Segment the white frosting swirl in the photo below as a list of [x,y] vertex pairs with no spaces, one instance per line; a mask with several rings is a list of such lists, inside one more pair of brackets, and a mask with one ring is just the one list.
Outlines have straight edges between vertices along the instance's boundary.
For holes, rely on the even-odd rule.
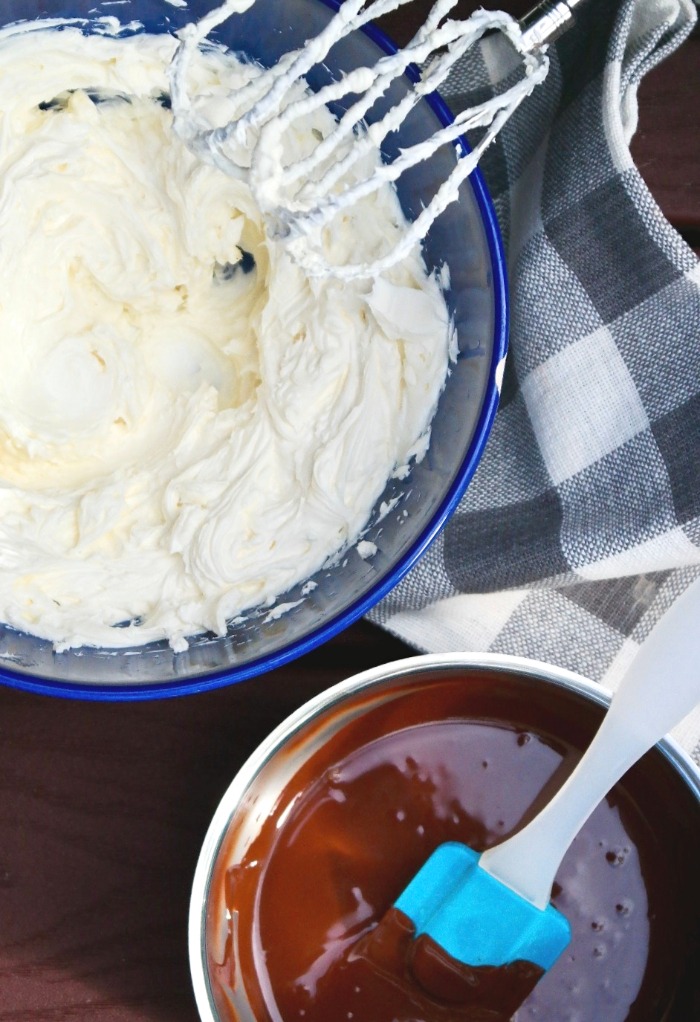
[[[59,649],[83,644],[119,647],[167,637],[176,650],[186,647],[186,637],[208,629],[222,635],[231,616],[273,599],[310,575],[360,534],[387,479],[426,446],[430,419],[446,375],[451,331],[442,292],[415,254],[375,281],[311,280],[266,233],[247,184],[194,156],[172,130],[167,71],[176,43],[170,36],[84,36],[76,27],[54,30],[0,33],[0,569],[0,618],[13,626],[52,640]],[[229,56],[214,50],[200,55],[188,71],[198,120],[225,123],[232,89],[252,73]],[[328,244],[350,253],[369,248],[404,223],[394,194],[388,187],[367,200],[335,229]]]

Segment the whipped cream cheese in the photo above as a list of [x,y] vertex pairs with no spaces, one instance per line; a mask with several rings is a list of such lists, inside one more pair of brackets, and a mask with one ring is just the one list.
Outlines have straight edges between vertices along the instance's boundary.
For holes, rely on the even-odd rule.
[[[168,35],[87,35],[70,25],[0,32],[0,498],[0,618],[11,626],[51,640],[58,650],[86,644],[120,648],[167,637],[175,651],[186,648],[188,636],[207,631],[224,635],[228,620],[253,607],[269,604],[359,538],[385,483],[427,449],[431,418],[448,369],[452,331],[441,288],[415,251],[378,278],[346,282],[308,277],[279,242],[270,241],[247,182],[196,156],[173,129],[168,70],[178,42]],[[229,120],[236,88],[256,72],[221,51],[211,48],[192,54],[186,74],[197,124],[219,125]],[[387,234],[406,227],[393,190],[386,186],[333,225],[328,241],[340,259],[379,247]]]

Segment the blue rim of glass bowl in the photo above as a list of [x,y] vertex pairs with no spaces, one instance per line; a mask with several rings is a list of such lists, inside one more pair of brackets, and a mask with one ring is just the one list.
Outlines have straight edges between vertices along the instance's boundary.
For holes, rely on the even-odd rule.
[[[41,695],[100,702],[129,702],[196,694],[224,687],[271,671],[305,655],[337,635],[364,615],[395,587],[420,558],[444,526],[464,493],[481,458],[497,409],[500,395],[497,368],[505,357],[508,344],[508,305],[505,260],[498,223],[491,199],[478,167],[469,178],[486,237],[493,280],[494,306],[493,348],[487,388],[472,440],[458,473],[431,521],[410,550],[400,559],[389,573],[366,593],[325,625],[280,649],[235,668],[228,667],[187,679],[131,685],[108,685],[50,681],[0,668],[0,684]],[[397,47],[385,33],[369,23],[361,29],[375,44],[387,53],[396,53]],[[453,122],[453,115],[439,94],[433,93],[424,99],[444,126]],[[418,69],[410,65],[405,74],[414,81],[419,79]],[[335,10],[340,7],[340,0],[321,0],[325,5]],[[459,139],[463,151],[468,151],[467,142]]]

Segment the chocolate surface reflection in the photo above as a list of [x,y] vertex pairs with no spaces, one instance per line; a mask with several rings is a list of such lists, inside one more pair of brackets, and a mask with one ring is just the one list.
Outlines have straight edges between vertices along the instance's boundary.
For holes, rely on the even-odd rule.
[[[698,805],[660,754],[646,756],[590,818],[570,849],[557,876],[552,900],[572,924],[573,939],[569,948],[516,1011],[533,978],[519,966],[488,973],[447,977],[443,964],[407,935],[393,934],[377,957],[378,940],[367,940],[404,886],[440,842],[459,839],[479,851],[503,839],[542,805],[570,772],[597,724],[601,711],[574,694],[523,678],[477,673],[435,677],[431,684],[407,686],[382,705],[372,705],[371,696],[355,696],[361,714],[345,722],[300,768],[287,785],[240,861],[230,860],[237,829],[235,820],[217,863],[211,892],[229,908],[228,932],[216,938],[213,908],[209,933],[210,971],[222,1019],[246,1018],[234,1005],[244,989],[257,1022],[438,1022],[451,1019],[568,1022],[687,1022],[693,1016],[683,989],[693,971],[690,948],[700,900],[691,864],[698,851]],[[302,733],[292,744],[299,749],[307,736]]]

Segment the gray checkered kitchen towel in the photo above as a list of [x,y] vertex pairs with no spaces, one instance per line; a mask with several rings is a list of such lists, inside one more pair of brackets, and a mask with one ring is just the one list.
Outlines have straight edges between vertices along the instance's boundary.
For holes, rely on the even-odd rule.
[[[371,619],[423,652],[497,651],[539,659],[573,670],[611,689],[657,619],[700,572],[700,265],[694,254],[664,218],[632,162],[628,144],[636,126],[636,89],[643,75],[688,36],[698,12],[689,0],[588,0],[573,27],[550,50],[550,75],[519,109],[480,163],[495,204],[508,252],[511,292],[511,337],[502,400],[483,460],[453,517],[416,567],[370,614]],[[442,93],[454,110],[462,109],[494,92],[513,71],[513,52],[499,35],[488,38],[457,67]],[[673,734],[700,764],[700,707]]]

